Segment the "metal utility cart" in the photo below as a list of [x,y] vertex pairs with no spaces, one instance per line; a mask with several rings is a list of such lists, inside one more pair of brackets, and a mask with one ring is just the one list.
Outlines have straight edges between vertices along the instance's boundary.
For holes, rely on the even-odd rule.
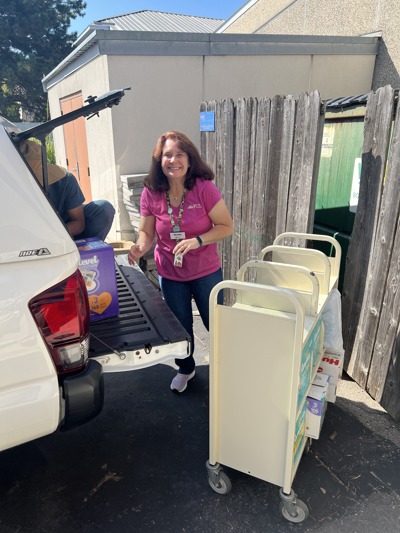
[[[323,352],[323,325],[321,314],[330,292],[337,285],[341,252],[339,243],[331,237],[307,234],[285,233],[277,237],[273,245],[261,250],[258,260],[248,262],[239,269],[237,281],[223,281],[215,287],[210,296],[210,454],[207,466],[209,484],[218,494],[227,494],[231,488],[230,479],[222,469],[221,464],[274,484],[280,487],[281,511],[285,518],[293,522],[301,522],[308,517],[308,507],[298,499],[291,486],[304,450],[309,446],[311,441],[306,432],[306,396],[313,381]],[[329,241],[335,251],[334,257],[329,257],[317,250],[290,245],[297,239]],[[218,292],[229,288],[235,296],[233,305],[217,305]]]

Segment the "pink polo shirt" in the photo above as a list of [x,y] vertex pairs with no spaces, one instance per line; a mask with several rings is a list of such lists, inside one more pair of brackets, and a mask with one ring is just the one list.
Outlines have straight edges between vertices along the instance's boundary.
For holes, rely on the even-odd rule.
[[[142,216],[154,216],[157,239],[154,256],[158,273],[165,278],[178,281],[188,281],[208,275],[218,270],[221,265],[217,250],[217,243],[202,246],[185,254],[182,267],[175,267],[173,250],[177,242],[169,237],[172,230],[170,217],[167,211],[166,193],[152,191],[145,186],[141,196],[140,208]],[[211,229],[213,225],[208,214],[222,197],[219,191],[213,182],[198,178],[193,189],[187,191],[180,226],[180,231],[185,232],[185,239],[192,238],[205,233]],[[174,222],[177,223],[180,208],[172,206]]]

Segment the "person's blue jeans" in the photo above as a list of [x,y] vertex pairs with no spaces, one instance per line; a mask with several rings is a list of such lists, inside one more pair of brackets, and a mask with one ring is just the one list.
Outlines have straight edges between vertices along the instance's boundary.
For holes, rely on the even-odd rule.
[[[211,291],[215,285],[223,280],[221,268],[212,274],[187,282],[175,281],[160,277],[159,275],[160,285],[165,301],[188,333],[191,338],[191,355],[184,359],[175,359],[175,363],[179,368],[179,372],[185,374],[189,374],[195,369],[195,362],[193,357],[194,345],[192,302],[193,297],[205,327],[209,331],[209,299]],[[223,305],[223,291],[221,290],[218,295],[218,303]]]
[[111,203],[106,200],[97,200],[83,205],[85,220],[85,229],[81,234],[74,236],[74,239],[81,239],[85,238],[96,237],[104,241],[111,228],[115,214],[115,210]]

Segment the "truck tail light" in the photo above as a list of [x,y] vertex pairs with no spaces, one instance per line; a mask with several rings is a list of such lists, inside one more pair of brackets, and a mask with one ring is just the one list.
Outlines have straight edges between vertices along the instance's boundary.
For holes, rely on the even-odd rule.
[[64,374],[84,367],[87,362],[89,346],[89,308],[87,292],[83,278],[79,270],[66,279],[35,297],[29,303],[29,308],[45,342],[56,368],[58,374]]

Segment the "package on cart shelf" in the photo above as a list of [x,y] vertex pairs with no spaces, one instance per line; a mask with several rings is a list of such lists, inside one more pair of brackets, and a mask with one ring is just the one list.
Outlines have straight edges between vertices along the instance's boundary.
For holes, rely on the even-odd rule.
[[331,403],[335,403],[336,399],[337,384],[331,383],[330,382],[328,386],[327,397],[327,401]]
[[310,388],[306,401],[306,426],[305,433],[307,437],[318,439],[320,434],[327,407],[327,398],[330,376],[321,373],[317,374]]
[[324,349],[324,353],[317,372],[329,375],[331,384],[337,385],[338,382],[342,375],[343,368],[344,352],[341,350]]
[[325,326],[324,337],[324,346],[336,350],[343,350],[342,321],[341,317],[342,313],[341,306],[341,295],[338,289],[334,289],[330,292],[321,315]]
[[96,238],[90,238],[77,240],[76,242],[80,255],[79,268],[84,278],[88,294],[90,310],[90,320],[94,321],[118,315],[119,309],[113,247]]

